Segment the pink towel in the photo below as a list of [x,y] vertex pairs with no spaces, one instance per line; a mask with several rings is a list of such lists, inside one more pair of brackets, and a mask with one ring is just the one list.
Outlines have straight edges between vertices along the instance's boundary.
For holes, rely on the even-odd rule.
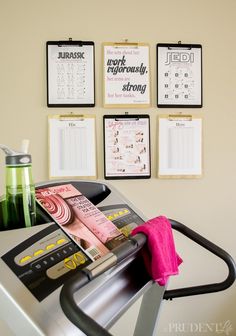
[[171,225],[168,219],[164,216],[160,216],[150,220],[139,226],[133,229],[131,233],[132,236],[138,233],[144,233],[147,237],[147,249],[143,248],[142,251],[145,265],[149,274],[159,285],[163,286],[167,283],[169,276],[179,274],[178,267],[182,262],[182,260],[176,252],[174,242]]

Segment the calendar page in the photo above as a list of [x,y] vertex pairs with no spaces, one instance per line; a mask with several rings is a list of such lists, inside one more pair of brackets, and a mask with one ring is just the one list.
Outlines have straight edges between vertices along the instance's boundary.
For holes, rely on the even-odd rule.
[[47,89],[48,107],[61,106],[95,106],[94,87],[94,42],[78,42],[74,41],[68,42],[47,42]]
[[49,173],[50,177],[79,177],[96,178],[96,149],[95,126],[95,117],[93,116],[66,116],[55,115],[49,117]]
[[158,107],[202,107],[202,68],[201,61],[202,49],[200,45],[173,45],[157,44],[157,56],[158,78],[157,88],[158,102]]

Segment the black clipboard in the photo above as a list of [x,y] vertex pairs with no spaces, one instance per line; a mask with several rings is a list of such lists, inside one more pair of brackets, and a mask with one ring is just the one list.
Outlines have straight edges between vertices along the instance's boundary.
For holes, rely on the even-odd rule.
[[150,117],[146,114],[122,114],[118,115],[104,115],[103,118],[104,152],[104,175],[105,179],[146,179],[151,177],[150,130]]
[[74,41],[70,39],[66,41],[48,41],[46,44],[47,78],[47,107],[95,107],[95,47],[93,41]]
[[157,44],[157,107],[164,108],[201,108],[203,103],[202,91],[202,46],[199,44],[182,44],[180,41],[174,44],[166,43],[161,43]]

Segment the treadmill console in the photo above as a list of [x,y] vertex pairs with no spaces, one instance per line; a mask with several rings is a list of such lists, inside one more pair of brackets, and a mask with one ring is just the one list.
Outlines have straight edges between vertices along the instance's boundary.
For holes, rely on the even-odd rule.
[[[79,246],[74,243],[60,228],[57,224],[53,223],[48,226],[29,238],[23,241],[2,256],[2,260],[8,265],[18,278],[28,289],[38,301],[42,301],[51,293],[59,287],[73,274],[84,267],[88,265],[91,261]],[[106,206],[98,207],[105,215],[109,219],[127,236],[134,227],[144,222],[126,203]]]

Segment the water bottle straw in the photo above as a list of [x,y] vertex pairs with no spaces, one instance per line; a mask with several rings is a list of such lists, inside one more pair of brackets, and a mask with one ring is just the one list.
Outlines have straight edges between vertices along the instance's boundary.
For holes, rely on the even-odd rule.
[[21,152],[27,154],[28,152],[29,144],[29,140],[27,139],[23,139],[25,140],[22,140],[21,148]]
[[31,221],[29,209],[29,202],[28,197],[29,199],[30,193],[28,189],[27,191],[27,186],[29,185],[29,181],[26,181],[26,180],[28,176],[25,176],[25,172],[23,169],[22,174],[22,185],[23,203],[24,216],[25,222],[25,227],[31,227]]

